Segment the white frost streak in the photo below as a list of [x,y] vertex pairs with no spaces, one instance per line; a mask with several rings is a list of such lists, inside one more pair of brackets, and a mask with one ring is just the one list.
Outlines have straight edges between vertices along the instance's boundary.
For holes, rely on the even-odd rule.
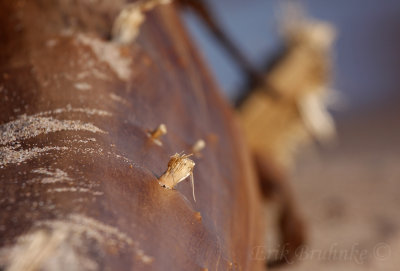
[[126,234],[122,232],[117,228],[103,223],[97,220],[83,215],[77,214],[71,214],[64,220],[51,220],[41,221],[35,224],[38,226],[45,226],[49,227],[54,230],[63,228],[68,229],[74,234],[80,235],[84,234],[88,237],[95,240],[100,243],[105,243],[110,242],[115,245],[115,242],[122,244],[126,244],[130,245],[133,244],[133,240]]
[[[2,248],[4,256],[3,261],[7,266],[8,270],[14,271],[53,270],[97,270],[98,268],[94,258],[86,254],[88,248],[87,245],[93,246],[94,244],[99,249],[107,249],[108,246],[130,247],[134,252],[137,258],[147,265],[153,262],[154,258],[145,254],[144,250],[140,248],[138,242],[133,241],[131,237],[114,226],[106,224],[96,219],[77,213],[69,215],[62,219],[44,220],[36,222],[30,232],[17,238],[17,243],[10,247]],[[93,240],[95,244],[86,242],[87,238]],[[65,263],[68,263],[68,268],[65,269]]]
[[58,188],[48,189],[47,192],[50,193],[63,193],[68,192],[77,193],[75,192],[82,193],[90,193],[94,195],[95,196],[100,196],[104,194],[103,192],[97,191],[91,191],[91,190],[87,188],[75,187],[60,187],[62,188]]
[[17,244],[13,248],[10,253],[10,257],[7,269],[9,271],[20,271],[24,270],[28,271],[32,271],[41,269],[42,265],[47,260],[52,256],[54,252],[66,238],[66,231],[56,231],[50,234],[43,230],[39,230],[31,234],[24,235],[19,238]]
[[13,144],[13,146],[0,146],[0,166],[4,166],[8,164],[18,163],[34,158],[43,153],[55,150],[67,150],[67,147],[48,146],[46,147],[36,147],[28,149],[18,149],[20,146],[20,141],[38,136],[44,134],[61,131],[86,131],[94,133],[105,133],[105,132],[93,124],[83,122],[79,120],[63,120],[55,119],[49,115],[55,114],[70,113],[81,113],[89,115],[111,116],[111,113],[102,110],[83,108],[72,108],[69,104],[64,108],[59,108],[54,110],[46,111],[30,116],[22,115],[16,120],[0,125],[0,145],[4,145]]
[[27,160],[29,160],[47,152],[57,150],[57,151],[62,150],[66,150],[69,148],[65,147],[45,147],[41,148],[35,147],[30,149],[22,150],[15,150],[11,147],[0,147],[0,168],[8,164],[15,164],[15,163],[19,164]]
[[72,181],[72,180],[68,175],[67,173],[60,169],[56,169],[55,171],[51,171],[44,168],[39,168],[31,171],[34,173],[43,174],[49,176],[41,179],[41,183],[44,184],[56,183],[66,181]]
[[39,117],[22,115],[19,119],[10,122],[0,126],[0,145],[4,145],[13,142],[30,138],[35,137],[41,134],[46,134],[51,132],[64,131],[68,130],[73,131],[83,130],[95,133],[106,133],[97,127],[90,123],[84,123],[78,120],[62,120],[54,119],[50,117]]
[[84,244],[80,236],[72,235],[70,229],[66,227],[59,228],[50,230],[40,229],[32,231],[27,234],[20,236],[17,240],[16,244],[9,248],[2,249],[6,257],[1,262],[7,266],[7,271],[23,271],[50,270],[85,270],[90,271],[98,270],[98,264],[87,256],[81,248]]
[[97,109],[83,108],[72,108],[72,106],[68,104],[65,108],[60,108],[48,111],[41,112],[34,115],[32,115],[32,117],[43,116],[51,115],[53,114],[72,113],[83,113],[89,115],[109,116],[113,115],[112,114],[106,111]]
[[72,236],[81,241],[83,236],[94,240],[100,244],[117,245],[124,247],[126,245],[133,248],[136,257],[146,264],[151,264],[154,260],[154,258],[146,254],[143,249],[140,248],[139,243],[135,241],[125,233],[120,230],[116,227],[109,225],[90,217],[75,213],[68,216],[62,220],[47,220],[36,223],[36,226],[43,226],[48,227],[54,231],[69,231],[69,235]]
[[87,35],[79,34],[78,37],[78,41],[87,46],[90,47],[94,54],[96,55],[97,59],[107,64],[116,74],[121,80],[128,80],[131,74],[131,68],[130,70],[131,61],[129,57],[123,57],[120,52],[120,49],[118,45],[112,43],[108,43]]

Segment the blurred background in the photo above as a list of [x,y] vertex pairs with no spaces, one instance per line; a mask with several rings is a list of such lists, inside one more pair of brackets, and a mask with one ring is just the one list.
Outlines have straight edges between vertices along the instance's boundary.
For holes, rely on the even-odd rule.
[[[334,88],[343,96],[344,104],[339,111],[332,112],[336,122],[338,133],[336,146],[329,148],[314,147],[302,152],[291,178],[295,191],[295,196],[308,225],[309,241],[297,264],[284,266],[279,270],[398,270],[400,263],[400,41],[400,0],[376,0],[350,1],[346,0],[326,1],[309,0],[301,2],[310,17],[330,22],[336,27],[338,34],[334,49]],[[282,43],[278,30],[279,12],[282,8],[282,0],[224,0],[212,1],[207,2],[217,16],[218,22],[255,67],[259,67],[276,53]],[[190,30],[225,95],[232,101],[239,95],[245,78],[236,64],[214,39],[198,18],[189,12],[184,15]]]

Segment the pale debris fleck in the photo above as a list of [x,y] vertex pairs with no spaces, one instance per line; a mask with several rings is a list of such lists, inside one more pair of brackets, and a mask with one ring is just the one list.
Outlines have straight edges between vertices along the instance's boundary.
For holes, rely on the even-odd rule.
[[166,134],[167,134],[167,128],[165,124],[160,124],[156,129],[148,133],[148,135],[157,145],[162,146],[162,142],[160,141],[160,137]]
[[56,39],[50,39],[45,42],[47,43],[45,43],[47,47],[51,48],[57,45],[58,44],[58,40]]
[[120,96],[117,95],[113,93],[109,93],[111,94],[109,95],[111,99],[122,104],[129,105],[129,104],[125,99]]
[[74,86],[75,88],[79,90],[83,90],[83,91],[92,89],[92,86],[90,84],[83,82],[77,82],[79,83],[75,83]]
[[138,248],[137,250],[136,248],[136,255],[143,263],[148,264],[152,263],[154,260],[154,258],[145,254],[143,250]]
[[202,139],[200,139],[196,141],[194,145],[193,143],[192,150],[192,151],[195,155],[200,156],[200,152],[206,147],[206,142]]

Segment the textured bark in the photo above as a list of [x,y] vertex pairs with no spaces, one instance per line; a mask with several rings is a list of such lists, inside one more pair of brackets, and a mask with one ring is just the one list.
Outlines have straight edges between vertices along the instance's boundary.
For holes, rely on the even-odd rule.
[[[113,20],[122,6],[121,1],[36,1],[0,1],[0,186],[0,260],[3,267],[16,270],[25,266],[30,259],[30,270],[205,270],[259,270],[264,262],[252,260],[251,249],[262,244],[260,217],[260,196],[248,153],[238,133],[231,110],[219,95],[217,89],[183,28],[174,8],[170,6],[160,7],[148,13],[137,40],[132,45],[119,45],[108,41]],[[200,138],[206,142],[206,147],[199,156],[193,158],[196,164],[194,171],[196,202],[193,202],[190,182],[182,182],[172,191],[160,186],[157,179],[166,169],[171,155],[182,152],[190,153],[192,147]],[[169,132],[160,138],[161,146],[153,143],[147,133],[162,124],[166,124]]]

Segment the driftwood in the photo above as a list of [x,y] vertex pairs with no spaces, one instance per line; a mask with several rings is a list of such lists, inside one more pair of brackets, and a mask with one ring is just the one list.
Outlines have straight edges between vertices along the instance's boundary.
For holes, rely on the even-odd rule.
[[[233,113],[218,93],[217,88],[187,35],[172,4],[143,10],[146,14],[138,35],[130,33],[127,44],[112,37],[113,22],[126,5],[125,1],[66,1],[37,0],[33,1],[0,1],[0,10],[0,265],[8,270],[262,270],[264,262],[253,260],[251,253],[253,248],[263,244],[260,210],[260,194],[249,154],[243,143],[233,119]],[[182,181],[172,190],[160,186],[158,178],[165,174],[171,155],[192,152],[194,147],[200,153],[191,157],[195,164],[193,170],[196,200],[192,199],[192,189],[189,181]],[[158,145],[151,134],[161,124],[165,124],[168,133],[157,136]]]

